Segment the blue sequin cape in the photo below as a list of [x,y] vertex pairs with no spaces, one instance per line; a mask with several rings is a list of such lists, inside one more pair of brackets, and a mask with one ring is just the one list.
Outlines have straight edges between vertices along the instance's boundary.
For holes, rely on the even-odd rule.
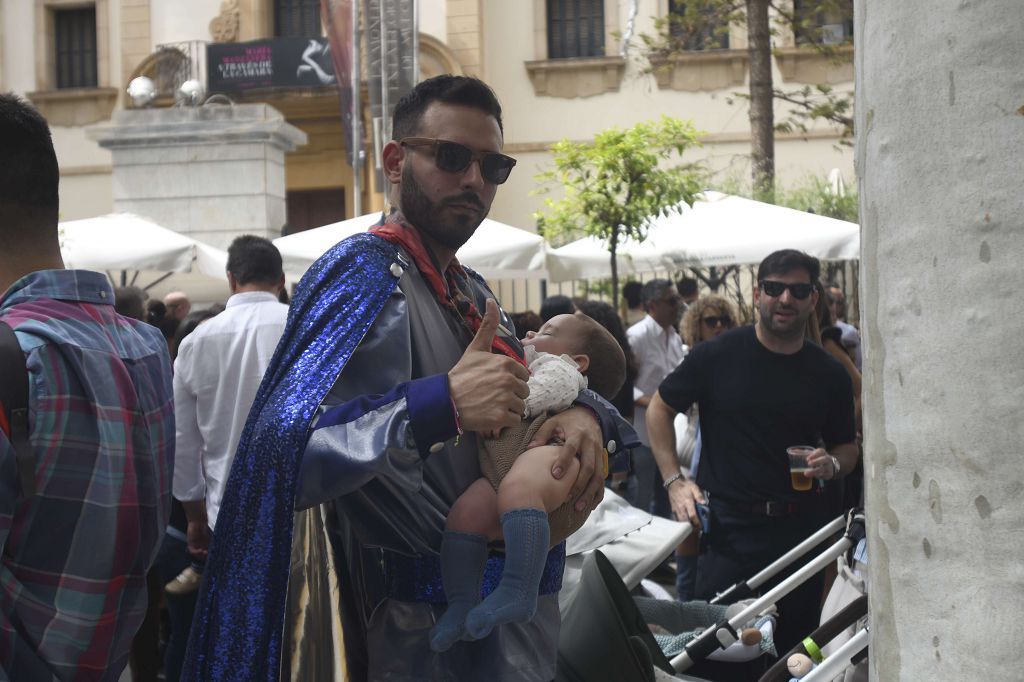
[[399,247],[365,232],[342,241],[320,258],[301,279],[290,309],[286,328],[257,394],[237,450],[223,500],[192,628],[182,680],[196,682],[279,680],[293,525],[294,501],[300,463],[314,415],[399,282],[390,267],[398,261]]

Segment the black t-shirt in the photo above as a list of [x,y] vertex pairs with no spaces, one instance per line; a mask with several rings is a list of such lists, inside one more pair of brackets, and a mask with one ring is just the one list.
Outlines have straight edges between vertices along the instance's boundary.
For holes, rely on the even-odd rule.
[[731,502],[798,501],[809,495],[791,489],[786,450],[788,446],[825,444],[825,448],[855,440],[854,406],[851,380],[842,365],[814,343],[806,342],[800,351],[790,356],[769,351],[757,339],[754,327],[748,326],[731,330],[714,339],[697,345],[659,387],[661,398],[675,410],[683,411],[696,402],[699,406],[702,447],[697,477],[698,487]]

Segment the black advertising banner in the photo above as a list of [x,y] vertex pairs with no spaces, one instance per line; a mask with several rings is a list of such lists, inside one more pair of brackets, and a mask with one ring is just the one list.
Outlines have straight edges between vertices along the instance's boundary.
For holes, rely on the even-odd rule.
[[238,43],[212,43],[207,45],[208,92],[236,92],[263,88],[296,87],[334,87],[336,79],[329,43],[326,38],[295,38],[289,37]]

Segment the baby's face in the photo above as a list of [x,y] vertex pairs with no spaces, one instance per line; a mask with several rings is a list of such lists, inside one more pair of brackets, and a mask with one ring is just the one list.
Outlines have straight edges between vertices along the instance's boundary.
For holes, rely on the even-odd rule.
[[545,323],[538,332],[528,332],[526,339],[522,342],[524,346],[533,346],[536,351],[560,355],[564,354],[573,355],[581,352],[578,350],[581,327],[585,323],[570,314],[564,314],[553,317]]

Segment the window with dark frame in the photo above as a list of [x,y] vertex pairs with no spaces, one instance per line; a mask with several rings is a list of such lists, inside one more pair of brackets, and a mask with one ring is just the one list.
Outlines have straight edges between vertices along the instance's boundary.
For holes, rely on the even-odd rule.
[[816,43],[827,45],[838,45],[853,42],[853,0],[832,0],[825,9],[820,1],[810,0],[793,0],[794,15],[799,25],[794,28],[796,44],[801,45]]
[[97,59],[96,16],[95,7],[54,10],[55,49],[56,67],[56,85],[58,89],[69,88],[88,88],[97,86]]
[[322,34],[321,26],[320,0],[274,0],[274,15],[275,37],[301,37],[305,38],[318,37]]
[[547,0],[548,59],[557,59],[605,56],[604,36],[604,0]]
[[672,38],[685,50],[692,51],[701,51],[711,49],[729,49],[729,28],[728,21],[716,14],[713,8],[709,7],[702,10],[706,17],[695,25],[691,26],[689,21],[673,21],[674,17],[683,18],[686,14],[687,4],[685,0],[669,0],[670,22],[669,27]]

